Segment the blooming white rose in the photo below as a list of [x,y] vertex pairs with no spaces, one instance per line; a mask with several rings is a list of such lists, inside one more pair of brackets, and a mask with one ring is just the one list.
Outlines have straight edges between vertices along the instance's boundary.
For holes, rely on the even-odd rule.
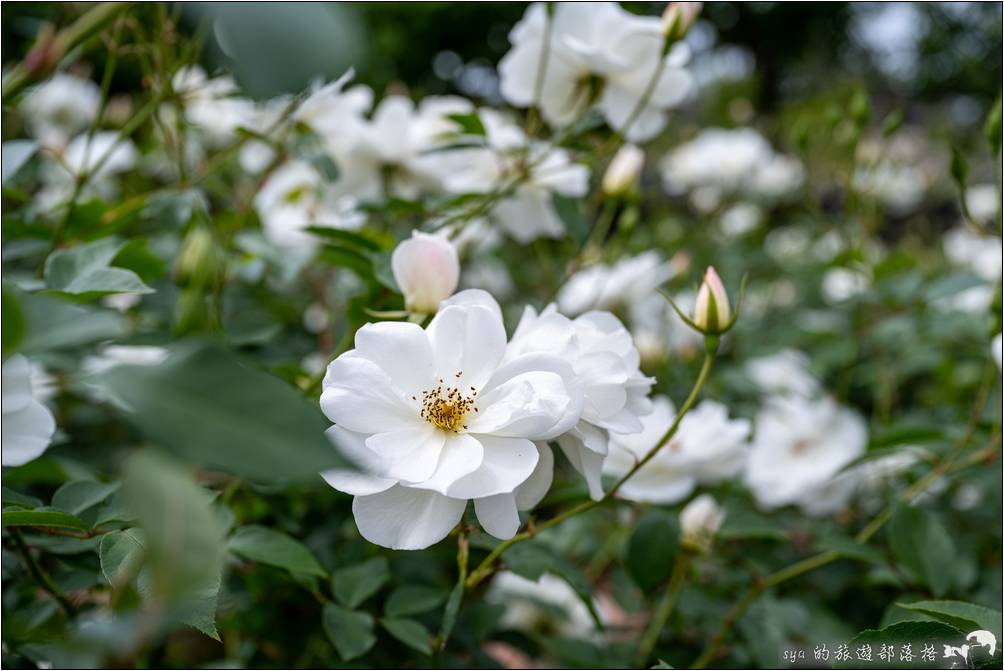
[[557,298],[558,305],[562,312],[572,315],[580,314],[589,310],[608,310],[630,305],[648,296],[675,274],[674,268],[655,251],[648,251],[633,257],[626,257],[618,261],[612,266],[597,264],[576,272],[560,289]]
[[[771,398],[756,419],[756,430],[745,474],[745,480],[761,506],[769,509],[794,503],[813,515],[814,501],[846,465],[865,452],[868,434],[866,424],[857,412],[840,406],[832,398],[808,399],[796,396]],[[831,499],[836,507],[844,504],[853,491],[853,485],[837,482]]]
[[30,89],[25,95],[20,107],[29,128],[43,146],[62,149],[74,134],[88,127],[96,118],[101,99],[101,89],[95,82],[65,73],[57,73],[44,82]]
[[27,359],[19,354],[14,354],[2,363],[2,466],[20,466],[40,456],[50,444],[55,431],[55,422],[51,411],[33,395],[31,376],[31,367]]
[[809,370],[809,360],[806,354],[792,349],[786,349],[768,356],[759,357],[748,360],[745,366],[746,372],[762,392],[770,394],[790,394],[811,398],[820,394],[821,388],[819,381]]
[[460,157],[451,151],[431,151],[446,145],[448,135],[457,131],[460,126],[448,116],[472,112],[474,106],[466,99],[453,96],[432,96],[424,98],[417,107],[407,96],[391,95],[384,98],[376,108],[370,120],[364,120],[348,132],[344,128],[332,130],[330,134],[347,136],[347,140],[331,143],[342,172],[339,181],[343,189],[363,200],[381,199],[387,196],[414,199],[424,194],[441,192],[444,188],[444,179],[457,168]]
[[236,140],[236,130],[241,127],[254,127],[258,109],[253,101],[237,96],[238,86],[230,75],[209,78],[200,66],[190,65],[177,70],[172,80],[172,88],[182,97],[186,121],[200,132],[208,145],[216,148]]
[[365,222],[365,216],[358,208],[357,200],[326,181],[310,164],[300,161],[291,161],[274,170],[254,198],[254,204],[262,223],[265,238],[281,249],[310,253],[318,245],[318,239],[304,229],[310,226],[322,226],[350,230],[359,229]]
[[804,170],[798,161],[775,152],[765,138],[752,128],[726,129],[711,128],[703,131],[692,140],[674,149],[660,161],[659,168],[666,191],[674,195],[690,193],[692,202],[699,211],[706,212],[714,211],[726,197],[746,197],[770,202],[781,199],[795,192],[801,185],[804,178]]
[[550,483],[550,459],[531,441],[552,439],[574,427],[582,411],[582,392],[570,366],[558,357],[539,354],[506,358],[506,336],[500,313],[480,303],[445,302],[425,330],[413,323],[385,322],[364,325],[355,335],[355,347],[330,363],[323,381],[321,408],[335,424],[327,434],[362,471],[332,470],[322,474],[330,486],[355,496],[352,510],[361,535],[371,542],[394,549],[421,549],[440,541],[460,520],[468,499],[473,499],[477,517],[487,532],[499,538],[513,537],[519,526],[518,510],[542,494],[539,477]]
[[[648,395],[655,380],[642,374],[639,368],[640,356],[629,333],[615,316],[607,312],[589,312],[573,320],[561,314],[552,304],[539,314],[531,307],[527,306],[508,346],[507,359],[516,359],[529,353],[544,353],[557,356],[571,365],[584,394],[584,403],[580,421],[569,431],[557,439],[559,445],[575,469],[584,476],[594,499],[602,498],[601,468],[608,451],[609,434],[613,432],[628,433],[640,431],[643,427],[640,417],[650,412],[651,404]],[[476,299],[476,292],[465,292],[471,301]]]
[[665,40],[659,18],[634,15],[612,2],[588,3],[569,2],[557,4],[550,19],[544,3],[533,3],[509,34],[512,47],[499,63],[501,93],[511,104],[522,107],[537,105],[548,122],[553,125],[568,125],[592,105],[602,114],[611,128],[621,130],[632,120],[626,131],[627,140],[634,142],[650,139],[663,129],[666,121],[665,110],[678,104],[689,94],[692,84],[690,75],[680,67],[690,55],[685,45],[678,45],[664,55]]
[[[630,500],[655,503],[675,503],[688,497],[699,483],[710,484],[736,476],[742,471],[748,451],[747,440],[750,434],[750,422],[745,419],[729,419],[726,407],[712,400],[704,400],[682,419],[676,434],[650,461],[622,485],[618,493],[620,497]],[[670,427],[677,414],[671,400],[664,396],[653,398],[653,412],[641,418],[644,430],[630,435],[611,433],[611,451],[603,467],[603,473],[619,478],[624,475],[654,447]]]
[[[570,637],[588,638],[596,633],[596,624],[582,600],[566,581],[550,573],[544,573],[535,582],[509,571],[500,571],[494,578],[486,596],[489,602],[503,605],[505,609],[500,619],[501,628],[523,631],[529,633],[536,631],[540,625],[546,623],[554,626],[559,635]],[[605,612],[600,602],[594,602],[595,611],[604,619]]]
[[[459,150],[450,152],[457,161],[457,169],[444,177],[445,188],[454,193],[484,193],[503,188],[511,189],[511,193],[493,205],[490,215],[491,220],[518,242],[525,244],[539,237],[561,238],[567,231],[553,204],[554,194],[576,198],[586,195],[589,185],[589,171],[586,166],[573,162],[569,153],[545,143],[531,140],[511,118],[494,110],[483,109],[478,112],[485,131],[485,148]],[[515,185],[511,183],[518,176]]]
[[710,547],[714,538],[724,521],[726,515],[724,511],[710,494],[702,494],[686,505],[680,514],[681,541],[683,545],[698,551],[707,551]]
[[391,264],[394,278],[404,297],[407,309],[413,313],[430,314],[436,311],[440,303],[451,295],[455,290],[459,281],[460,267],[458,256],[454,246],[441,236],[423,233],[415,230],[410,238],[399,243],[392,253]]
[[118,194],[117,176],[132,169],[136,164],[138,153],[134,144],[128,139],[120,141],[116,131],[99,131],[89,138],[87,133],[83,133],[74,138],[61,152],[59,161],[48,161],[43,164],[42,178],[44,186],[37,196],[37,201],[42,209],[51,209],[65,202],[73,193],[76,178],[82,174],[90,174],[87,184],[80,197],[84,198],[97,196],[109,200]]
[[943,247],[945,255],[953,264],[968,268],[985,280],[999,284],[1002,272],[1002,266],[1004,255],[1000,238],[994,235],[982,236],[974,232],[969,228],[962,225],[946,233],[943,240]]

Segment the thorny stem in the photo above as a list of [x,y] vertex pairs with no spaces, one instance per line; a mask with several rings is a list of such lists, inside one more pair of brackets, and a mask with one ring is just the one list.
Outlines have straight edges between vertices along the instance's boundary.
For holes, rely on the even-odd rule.
[[640,643],[636,667],[644,668],[658,639],[674,608],[689,569],[691,556],[688,551],[681,551],[677,556],[669,583],[656,611],[644,633]]
[[499,544],[477,567],[466,580],[466,589],[473,589],[490,574],[497,559],[511,546],[534,537],[538,532],[554,527],[569,518],[592,509],[614,498],[622,485],[649,462],[676,433],[683,418],[694,405],[711,369],[718,343],[709,337],[702,367],[688,397],[682,406],[673,422],[657,443],[623,476],[615,484],[601,499],[586,501]]
[[8,526],[7,530],[13,540],[16,549],[32,576],[42,589],[51,595],[58,603],[68,617],[72,617],[74,613],[74,608],[67,598],[61,594],[51,579],[34,558],[19,529]]
[[[956,463],[960,454],[973,435],[996,373],[993,362],[988,361],[986,371],[975,401],[966,430],[941,461],[872,519],[853,539],[862,544],[867,542],[888,522],[900,500],[909,502],[929,487],[934,481],[948,473],[989,458],[999,449],[1000,435],[995,431],[991,436],[988,447]],[[841,558],[841,553],[830,550],[814,555],[779,570],[756,582],[728,613],[702,653],[689,668],[702,669],[713,661],[729,632],[746,611],[767,589],[831,563]]]

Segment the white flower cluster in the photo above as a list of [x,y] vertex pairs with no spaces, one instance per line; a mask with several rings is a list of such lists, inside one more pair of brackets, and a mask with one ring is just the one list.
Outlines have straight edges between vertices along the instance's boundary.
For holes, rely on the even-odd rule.
[[574,467],[584,475],[593,498],[602,497],[601,469],[614,436],[643,430],[641,417],[651,412],[648,390],[655,381],[639,373],[639,356],[625,328],[610,313],[590,312],[572,320],[551,307],[538,314],[528,307],[511,339],[507,338],[499,306],[487,292],[467,289],[445,300],[425,330],[414,323],[383,322],[364,325],[356,334],[355,347],[330,363],[323,382],[321,407],[334,424],[328,435],[361,470],[333,470],[323,474],[329,485],[354,496],[353,513],[361,534],[375,544],[398,549],[420,549],[442,540],[459,521],[470,499],[483,529],[499,538],[511,538],[519,528],[519,511],[534,507],[552,484],[553,456],[547,442],[555,439]]
[[711,128],[703,131],[694,139],[676,148],[664,157],[659,165],[665,190],[672,195],[687,193],[693,206],[699,211],[707,213],[715,210],[730,198],[747,199],[770,203],[786,198],[798,190],[804,179],[804,171],[798,160],[775,152],[766,139],[752,128],[725,129]]

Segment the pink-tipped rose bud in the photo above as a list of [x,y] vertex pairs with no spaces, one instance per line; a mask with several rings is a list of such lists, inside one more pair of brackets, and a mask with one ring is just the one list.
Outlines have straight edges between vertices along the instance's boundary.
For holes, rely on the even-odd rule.
[[667,40],[674,41],[682,39],[687,33],[695,22],[702,8],[703,2],[669,2],[662,16],[662,31]]
[[611,161],[603,177],[602,186],[603,192],[609,196],[620,196],[632,190],[637,183],[641,173],[644,161],[644,151],[632,144],[624,144]]
[[458,286],[460,267],[457,252],[448,240],[440,236],[414,231],[412,237],[399,243],[392,254],[391,263],[393,275],[404,296],[407,310],[419,314],[431,314],[436,312],[441,301],[452,295]]
[[697,295],[693,321],[700,329],[714,333],[724,328],[729,324],[730,316],[730,310],[728,297],[721,280],[714,268],[709,266],[706,271],[704,278]]

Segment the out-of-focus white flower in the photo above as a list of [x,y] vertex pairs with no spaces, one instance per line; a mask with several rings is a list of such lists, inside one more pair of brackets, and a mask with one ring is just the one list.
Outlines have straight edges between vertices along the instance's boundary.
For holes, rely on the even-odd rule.
[[[594,105],[612,128],[623,131],[630,120],[625,136],[633,143],[650,139],[662,130],[666,122],[666,110],[680,103],[691,92],[691,76],[681,67],[690,55],[685,45],[678,45],[665,54],[660,18],[633,15],[612,2],[597,3],[559,3],[550,17],[544,3],[533,3],[509,34],[512,47],[499,63],[502,96],[517,107],[538,106],[548,123],[558,126],[567,125]],[[658,72],[658,79],[647,96],[652,79]]]
[[889,159],[883,159],[873,165],[859,167],[854,175],[854,188],[883,202],[892,213],[902,216],[914,210],[922,201],[929,185],[925,173],[916,166],[899,163]]
[[315,302],[307,306],[302,317],[302,323],[304,327],[308,332],[317,334],[323,332],[329,327],[331,319],[330,313],[327,307],[321,303]]
[[[434,151],[447,145],[449,134],[458,132],[459,125],[449,117],[454,114],[465,114],[473,111],[473,105],[466,99],[452,96],[424,98],[417,107],[408,97],[392,94],[382,100],[369,120],[364,119],[348,134],[342,129],[333,129],[328,137],[335,135],[336,139],[331,143],[341,170],[340,188],[364,201],[393,196],[412,200],[424,194],[441,192],[445,188],[444,180],[458,168],[462,152]],[[345,142],[337,140],[338,135],[346,136]]]
[[474,258],[470,263],[466,263],[462,273],[459,286],[464,289],[482,289],[502,300],[514,295],[515,286],[508,267],[505,263],[495,257],[486,255]]
[[[830,398],[808,399],[796,395],[771,398],[756,418],[756,430],[745,473],[745,480],[761,507],[770,508],[793,504],[812,514],[826,514],[842,507],[853,492],[853,482],[833,482],[841,469],[864,452],[867,441],[867,428],[863,419],[854,411],[840,406]],[[821,491],[832,484],[833,496],[822,497]],[[828,504],[824,509],[819,503],[825,498]]]
[[702,494],[686,505],[680,514],[681,542],[683,546],[699,552],[705,552],[710,549],[714,539],[724,521],[726,516],[725,512],[710,494]]
[[101,349],[99,353],[85,357],[81,364],[81,371],[87,375],[95,375],[100,374],[120,365],[136,365],[151,366],[160,364],[167,358],[168,352],[165,348],[157,346],[121,345],[110,345]]
[[821,286],[823,298],[828,302],[832,304],[844,302],[867,291],[870,285],[870,278],[861,271],[840,267],[828,269],[823,277]]
[[703,2],[669,2],[664,11],[661,18],[661,26],[663,34],[669,39],[674,40],[682,39],[687,34],[699,15],[703,5]]
[[774,395],[795,395],[807,398],[813,398],[821,393],[820,381],[810,372],[808,356],[802,352],[790,349],[784,349],[772,355],[750,359],[745,366],[747,374],[763,393]]
[[988,226],[995,220],[1000,204],[1000,198],[996,186],[990,183],[969,186],[966,190],[965,196],[967,208],[971,217],[978,222]]
[[644,151],[632,144],[625,144],[618,151],[608,166],[602,181],[602,189],[607,196],[619,196],[632,190],[636,185],[640,176],[644,162]]
[[[699,350],[703,341],[703,336],[685,323],[664,297],[654,292],[628,305],[628,320],[631,331],[642,358],[643,366],[660,362],[672,353],[688,357]],[[692,290],[675,294],[674,300],[681,310],[688,311],[692,310],[696,297]]]
[[751,128],[742,128],[729,130],[714,128],[704,131],[691,141],[676,148],[660,160],[659,167],[665,189],[672,195],[690,193],[692,202],[702,212],[714,211],[727,197],[741,197],[770,202],[784,199],[799,189],[804,179],[804,170],[796,159],[776,153],[764,137]]
[[113,198],[118,193],[117,176],[130,170],[135,166],[138,154],[133,142],[127,139],[119,141],[119,133],[112,131],[97,131],[89,141],[86,132],[72,140],[60,153],[58,161],[48,161],[43,165],[42,179],[45,185],[36,197],[40,207],[46,210],[54,208],[65,202],[72,194],[76,177],[82,174],[90,174],[86,187],[81,194],[82,198],[98,196],[107,199]]
[[440,303],[455,292],[460,276],[460,264],[455,248],[441,236],[423,233],[415,230],[411,237],[399,243],[393,252],[391,262],[394,278],[405,299],[406,308],[412,313],[431,314],[437,310]]
[[293,119],[305,124],[335,144],[351,143],[354,133],[364,125],[364,116],[371,110],[373,102],[373,94],[371,89],[363,85],[357,85],[346,88],[355,73],[350,70],[336,80],[328,83],[314,82],[307,97],[294,112]]
[[597,264],[576,272],[560,290],[557,297],[558,306],[565,314],[576,315],[593,309],[608,310],[630,305],[655,292],[658,287],[674,275],[674,268],[655,251],[648,251],[633,257],[625,257],[611,266]]
[[454,193],[485,193],[497,189],[511,189],[512,193],[495,204],[490,213],[490,219],[518,242],[525,244],[539,237],[559,238],[566,236],[566,228],[552,203],[555,195],[580,198],[588,192],[589,171],[586,166],[573,162],[568,152],[530,139],[510,117],[491,109],[483,109],[478,112],[485,131],[485,148],[451,151],[456,168],[444,177],[445,188]]
[[724,212],[720,219],[720,225],[724,234],[730,237],[737,237],[745,234],[755,229],[763,219],[763,212],[760,207],[750,203],[738,203]]
[[693,315],[693,320],[696,325],[703,330],[714,333],[724,329],[729,323],[731,316],[728,295],[720,278],[714,268],[709,266],[706,270],[703,280],[696,297]]
[[[506,336],[500,313],[492,299],[465,302],[464,291],[454,303],[445,302],[425,330],[413,323],[385,322],[365,325],[355,333],[355,348],[341,355],[329,365],[323,381],[321,408],[335,424],[326,434],[362,471],[331,470],[322,475],[337,490],[354,495],[353,513],[360,534],[372,543],[396,549],[421,549],[440,541],[460,520],[468,500],[473,498],[477,517],[487,532],[501,539],[512,537],[519,527],[518,508],[536,502],[539,477],[550,483],[550,462],[532,441],[554,439],[574,426],[582,412],[582,390],[570,366],[558,357],[541,354],[507,357]],[[529,501],[518,490],[522,487],[533,491]]]
[[49,409],[32,394],[31,367],[27,359],[19,354],[14,354],[2,363],[2,466],[20,466],[40,456],[49,445],[55,432],[55,420]]
[[101,88],[91,80],[64,73],[57,73],[49,79],[29,90],[22,101],[20,107],[29,128],[42,145],[52,148],[61,148],[78,132],[89,126],[96,118],[101,99]]
[[[742,470],[748,451],[747,439],[750,433],[750,422],[745,419],[729,419],[726,407],[714,401],[704,400],[684,417],[676,434],[656,455],[620,488],[618,495],[629,500],[662,504],[675,503],[688,497],[699,483],[710,484],[737,476]],[[653,412],[641,418],[643,430],[632,434],[612,433],[610,454],[603,466],[603,473],[619,478],[624,475],[653,448],[669,428],[676,416],[674,405],[666,396],[658,396],[653,399]]]
[[241,127],[253,127],[256,121],[257,111],[254,101],[237,96],[238,88],[236,83],[229,75],[209,78],[200,66],[190,65],[177,70],[172,80],[172,88],[182,97],[185,120],[203,134],[207,143],[215,148],[236,140],[236,130]]
[[1002,272],[1002,244],[1000,238],[993,235],[981,236],[964,226],[959,226],[946,233],[943,240],[943,247],[945,255],[952,263],[969,268],[975,273],[987,281],[999,283]]
[[343,193],[334,185],[326,181],[310,164],[298,160],[284,164],[274,171],[255,197],[254,204],[262,223],[265,237],[280,249],[311,252],[319,243],[313,235],[304,230],[310,226],[323,226],[351,230],[359,229],[365,222],[365,214],[358,209],[358,201],[353,197]]
[[[640,370],[640,356],[629,333],[615,316],[606,312],[589,312],[573,320],[561,314],[552,304],[539,314],[531,307],[527,306],[509,344],[506,359],[516,359],[531,353],[557,356],[572,367],[585,396],[580,421],[569,431],[558,438],[558,443],[574,467],[586,479],[592,498],[602,498],[601,468],[608,451],[609,433],[630,433],[642,430],[643,424],[640,418],[651,411],[651,403],[647,395],[655,380],[642,374]],[[474,292],[462,292],[465,300],[485,299]]]
[[1004,342],[1002,342],[1002,334],[998,333],[994,338],[991,344],[991,350],[992,356],[1000,370],[1004,366],[1002,362],[1002,357],[1004,357]]
[[[553,626],[560,635],[569,637],[588,638],[596,633],[596,626],[586,606],[567,582],[549,573],[545,573],[535,582],[509,571],[501,571],[494,578],[486,596],[489,602],[506,606],[500,621],[501,627],[532,633],[542,625]],[[603,618],[603,609],[596,603],[596,610]]]

